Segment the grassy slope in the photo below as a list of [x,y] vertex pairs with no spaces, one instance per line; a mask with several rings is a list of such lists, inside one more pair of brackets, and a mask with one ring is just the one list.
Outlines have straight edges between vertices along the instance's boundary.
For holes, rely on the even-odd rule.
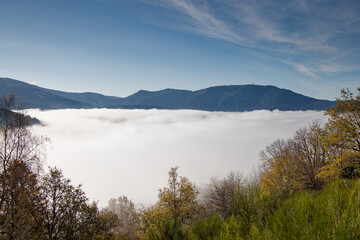
[[269,239],[360,239],[360,180],[338,180],[330,183],[323,189],[318,192],[309,193],[305,192],[296,195],[284,202],[281,206],[275,213],[268,217],[266,228],[264,231],[264,236]]
[[[356,180],[335,180],[331,182],[323,189],[319,191],[298,193],[286,200],[280,203],[279,208],[274,211],[268,208],[268,214],[263,220],[257,221],[253,221],[249,224],[244,224],[242,217],[231,217],[223,221],[216,215],[202,220],[192,225],[190,229],[188,239],[193,240],[207,239],[209,240],[250,239],[280,240],[299,239],[322,239],[347,239],[351,240],[360,239],[360,179]],[[256,207],[249,211],[250,216],[255,214]],[[257,208],[262,208],[259,204]],[[247,226],[249,230],[245,232]]]

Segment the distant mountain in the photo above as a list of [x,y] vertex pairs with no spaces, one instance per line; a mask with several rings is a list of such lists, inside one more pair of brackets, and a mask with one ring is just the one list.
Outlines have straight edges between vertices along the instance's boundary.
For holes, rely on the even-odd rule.
[[136,108],[143,109],[157,108],[164,109],[191,109],[211,111],[248,111],[264,109],[269,110],[279,109],[280,110],[323,110],[334,105],[334,101],[320,100],[302,95],[285,89],[281,89],[273,86],[245,85],[220,86],[212,87],[196,91],[170,89],[166,89],[158,91],[149,91],[141,90],[136,93],[125,98],[106,96],[101,94],[88,92],[82,93],[73,93],[65,92],[43,88],[16,80],[5,78],[0,78],[0,94],[6,94],[12,91],[27,104],[29,108],[53,109],[72,108],[117,108],[132,109]]
[[44,90],[53,94],[60,97],[73,100],[73,101],[80,102],[88,104],[93,107],[104,107],[104,108],[109,106],[122,104],[122,98],[119,97],[107,96],[97,93],[88,92],[80,93],[73,93],[58,91],[57,90],[43,89]]
[[270,110],[278,109],[283,111],[290,110],[324,110],[334,105],[333,101],[315,99],[284,89],[280,89],[276,87],[272,86],[246,85],[235,85],[231,86],[217,86],[195,91],[168,89],[153,92],[142,90],[128,97],[123,99],[123,103],[129,105],[135,104],[142,105],[150,105],[163,107],[173,109],[191,109],[211,111],[229,111],[233,112],[250,111],[263,109]]
[[90,108],[94,106],[84,102],[77,101],[72,99],[62,97],[59,95],[53,94],[50,90],[33,85],[20,81],[7,78],[0,78],[0,94],[7,94],[12,91],[19,99],[23,100],[28,108],[52,109],[73,108]]
[[194,92],[186,90],[166,89],[165,90],[155,91],[149,91],[141,90],[134,94],[127,97],[123,99],[123,104],[130,105],[145,105],[160,106],[158,107],[177,109],[184,108],[185,104],[194,94]]
[[280,110],[323,110],[332,106],[333,106],[334,102],[324,100],[320,100],[304,96],[285,89],[280,89],[276,87],[272,86],[244,85],[239,85],[235,86],[228,86],[212,87],[194,92],[194,96],[186,102],[184,108],[199,109],[213,111],[248,111],[264,109],[269,110],[279,109]]

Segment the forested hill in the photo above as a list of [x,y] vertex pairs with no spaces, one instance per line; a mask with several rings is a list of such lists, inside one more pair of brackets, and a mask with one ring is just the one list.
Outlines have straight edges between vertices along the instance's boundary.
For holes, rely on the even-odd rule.
[[192,109],[212,111],[248,111],[264,109],[269,110],[279,109],[280,110],[324,110],[334,105],[334,101],[320,100],[304,96],[285,89],[281,89],[273,86],[245,85],[234,85],[232,86],[220,86],[212,87],[196,91],[192,91],[169,89],[162,90],[154,92],[146,91],[142,90],[124,99],[124,103],[129,104],[146,104],[176,109]]
[[157,91],[149,91],[141,90],[134,94],[124,98],[111,96],[107,96],[97,93],[83,92],[85,93],[72,93],[48,89],[16,80],[7,78],[0,78],[0,93],[5,94],[12,92],[26,103],[29,108],[53,109],[72,108],[124,108],[129,109],[133,108],[146,109],[152,108],[169,109],[193,109],[211,111],[248,111],[264,109],[269,110],[279,109],[280,110],[324,110],[334,105],[335,101],[321,100],[305,96],[286,89],[281,89],[274,86],[245,85],[217,86],[195,91],[168,89]]
[[5,109],[0,107],[0,126],[3,127],[4,125],[5,114],[6,115],[8,115],[8,118],[15,122],[18,121],[21,123],[25,123],[25,125],[29,125],[40,124],[42,123],[36,118],[31,117],[22,113],[19,113]]

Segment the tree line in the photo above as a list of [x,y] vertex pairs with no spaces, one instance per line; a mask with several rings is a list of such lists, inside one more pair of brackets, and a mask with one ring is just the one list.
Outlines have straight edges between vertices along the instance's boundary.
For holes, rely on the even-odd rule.
[[137,206],[124,195],[110,200],[107,207],[100,209],[95,202],[89,202],[80,186],[73,186],[70,180],[65,178],[59,168],[50,168],[48,173],[44,173],[44,145],[48,139],[34,135],[29,128],[29,119],[23,114],[12,114],[12,110],[20,110],[14,94],[3,96],[0,101],[1,123],[0,164],[0,239],[175,239],[339,239],[360,239],[360,183],[358,179],[360,175],[360,87],[356,96],[348,90],[342,90],[336,105],[325,112],[329,117],[329,121],[323,124],[317,121],[296,131],[291,139],[277,139],[260,152],[261,166],[251,177],[245,177],[237,172],[232,172],[222,179],[212,178],[205,189],[199,189],[187,177],[179,176],[177,167],[170,169],[167,185],[159,190],[157,202],[149,206]]

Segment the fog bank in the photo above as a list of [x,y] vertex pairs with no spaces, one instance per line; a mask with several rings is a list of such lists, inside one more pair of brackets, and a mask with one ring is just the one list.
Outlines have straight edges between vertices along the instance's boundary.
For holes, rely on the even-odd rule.
[[47,149],[47,165],[60,167],[63,171],[65,176],[71,179],[75,184],[82,183],[87,196],[92,200],[97,200],[101,206],[105,206],[110,198],[125,195],[139,203],[151,203],[157,199],[157,190],[167,184],[167,173],[171,167],[180,166],[179,173],[198,185],[208,183],[209,178],[213,176],[223,177],[230,171],[250,172],[259,163],[258,155],[260,151],[277,138],[290,138],[298,128],[307,125],[317,118],[326,121],[323,112],[311,111],[286,112],[265,110],[241,113],[211,112],[187,110],[135,110],[91,109],[89,110],[53,110],[49,111],[29,110],[29,114],[43,122],[45,126],[35,126],[34,131],[39,134],[47,136],[52,140]]

